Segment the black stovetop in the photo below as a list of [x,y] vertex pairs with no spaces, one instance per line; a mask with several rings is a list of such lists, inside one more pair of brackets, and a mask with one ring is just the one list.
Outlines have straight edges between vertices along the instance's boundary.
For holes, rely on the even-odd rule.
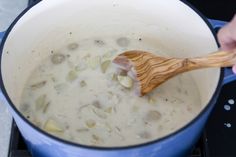
[[[236,157],[236,126],[235,128],[236,122],[236,112],[234,104],[234,99],[236,102],[236,95],[234,92],[236,88],[236,80],[223,86],[219,97],[216,105],[210,117],[203,133],[198,142],[193,149],[189,157]],[[229,16],[233,15],[232,9],[234,5],[229,9],[226,8],[230,6],[224,1],[216,1],[212,2],[205,0],[206,1],[196,0],[193,1],[187,0],[191,3],[206,15],[210,15],[208,17],[227,21],[231,18]],[[25,143],[14,122],[13,121],[9,150],[9,157],[31,157],[30,153],[27,150]],[[227,9],[228,16],[226,17],[223,16],[219,17],[213,16],[218,14],[211,13],[215,10],[211,10],[212,6],[207,9],[208,3],[213,3],[217,2],[217,4],[222,3],[221,8]],[[29,0],[29,5],[31,4],[38,0]],[[227,6],[225,8],[223,3],[226,3]],[[217,11],[217,6],[214,7]],[[235,13],[236,9],[233,9]],[[207,11],[208,9],[212,12]]]

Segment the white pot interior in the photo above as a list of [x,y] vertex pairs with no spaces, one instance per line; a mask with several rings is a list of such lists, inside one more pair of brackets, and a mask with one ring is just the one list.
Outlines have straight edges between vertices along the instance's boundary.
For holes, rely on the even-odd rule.
[[[5,88],[12,101],[16,106],[19,105],[23,88],[32,70],[39,64],[41,60],[49,56],[52,49],[58,49],[63,45],[67,45],[70,41],[99,36],[124,35],[135,38],[141,36],[146,40],[150,40],[156,47],[158,51],[162,51],[170,56],[181,57],[189,57],[200,56],[208,53],[217,50],[217,46],[213,34],[203,20],[190,8],[182,2],[169,0],[165,1],[161,0],[150,0],[146,1],[140,0],[122,0],[116,1],[112,0],[92,0],[88,1],[78,0],[51,0],[41,2],[26,13],[15,25],[9,34],[4,46],[2,57],[2,74]],[[202,108],[208,103],[216,89],[220,74],[220,68],[212,68],[210,69],[198,70],[191,72],[200,92]]]

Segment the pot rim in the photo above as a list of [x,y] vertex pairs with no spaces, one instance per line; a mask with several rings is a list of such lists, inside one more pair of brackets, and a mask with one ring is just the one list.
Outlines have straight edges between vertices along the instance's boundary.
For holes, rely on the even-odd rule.
[[[23,116],[18,110],[12,102],[6,91],[3,81],[2,76],[2,63],[1,65],[4,45],[9,34],[13,28],[20,18],[32,8],[43,0],[39,0],[29,6],[18,15],[9,27],[5,33],[5,34],[1,42],[0,49],[0,86],[1,90],[7,101],[16,114],[20,116],[20,118],[36,131],[58,142],[69,145],[77,147],[79,147],[92,150],[103,150],[107,151],[118,150],[125,150],[134,148],[138,148],[147,146],[160,142],[164,141],[180,133],[189,127],[190,127],[197,121],[215,104],[215,100],[216,100],[218,96],[223,82],[224,74],[224,68],[221,68],[220,73],[220,77],[216,88],[213,95],[207,105],[201,111],[198,115],[185,125],[184,126],[169,134],[158,139],[139,144],[132,145],[126,146],[109,147],[97,146],[90,146],[77,143],[65,140],[52,135],[41,129],[37,127]],[[181,2],[185,4],[198,14],[201,19],[205,22],[211,31],[214,36],[215,39],[218,46],[219,47],[214,29],[210,23],[204,15],[191,4],[185,0],[181,0]]]

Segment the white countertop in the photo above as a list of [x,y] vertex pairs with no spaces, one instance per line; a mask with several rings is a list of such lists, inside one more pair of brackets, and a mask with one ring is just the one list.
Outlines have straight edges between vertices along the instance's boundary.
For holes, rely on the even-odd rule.
[[20,12],[27,6],[28,2],[28,0],[0,0],[0,31],[5,31],[11,23]]
[[[0,157],[7,157],[8,155],[9,144],[11,127],[12,122],[12,118],[10,115],[10,114],[7,109],[7,103],[4,96],[3,96],[1,92],[0,93],[0,130]],[[0,32],[2,32],[6,30],[18,14],[27,6],[28,2],[28,0],[0,0]]]
[[7,157],[8,153],[9,146],[10,134],[11,129],[12,119],[9,112],[8,111],[6,107],[7,106],[7,102],[1,92],[0,94],[0,122],[1,126],[0,137],[0,156],[3,157]]

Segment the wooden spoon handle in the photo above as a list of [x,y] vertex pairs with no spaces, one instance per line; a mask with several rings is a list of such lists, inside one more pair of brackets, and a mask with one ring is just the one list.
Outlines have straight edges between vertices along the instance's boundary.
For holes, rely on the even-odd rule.
[[229,67],[234,65],[235,63],[236,65],[236,50],[232,50],[228,52],[224,51],[218,51],[210,54],[204,57],[189,58],[190,64],[192,69],[204,68],[209,67]]
[[[140,95],[144,95],[148,93],[161,84],[170,78],[171,78],[176,75],[184,72],[193,70],[198,69],[212,67],[228,67],[234,65],[236,62],[236,48],[235,50],[229,51],[228,52],[224,51],[217,51],[209,54],[203,57],[187,58],[168,58],[164,59],[161,57],[154,57],[151,55],[145,55],[148,53],[144,53],[140,62],[136,63],[136,70],[139,75],[137,75],[139,79],[140,83],[141,89]],[[144,57],[151,57],[145,59]],[[143,61],[141,60],[145,60],[145,62]]]
[[[149,54],[148,56],[147,54],[148,59],[143,59],[146,61],[140,66],[136,61],[136,70],[137,70],[139,74],[140,72],[142,77],[146,77],[150,76],[154,78],[158,77],[159,80],[156,81],[161,82],[160,80],[163,79],[163,81],[168,79],[180,73],[181,73],[197,69],[213,67],[228,67],[233,66],[236,62],[236,48],[235,50],[229,51],[228,52],[224,51],[217,51],[209,54],[203,57],[187,58],[168,58],[164,59],[160,57],[154,57]],[[148,70],[152,72],[151,74],[145,74],[147,68],[145,68],[145,62],[151,70]],[[145,52],[144,55],[146,54]],[[140,69],[138,68],[141,67]]]

